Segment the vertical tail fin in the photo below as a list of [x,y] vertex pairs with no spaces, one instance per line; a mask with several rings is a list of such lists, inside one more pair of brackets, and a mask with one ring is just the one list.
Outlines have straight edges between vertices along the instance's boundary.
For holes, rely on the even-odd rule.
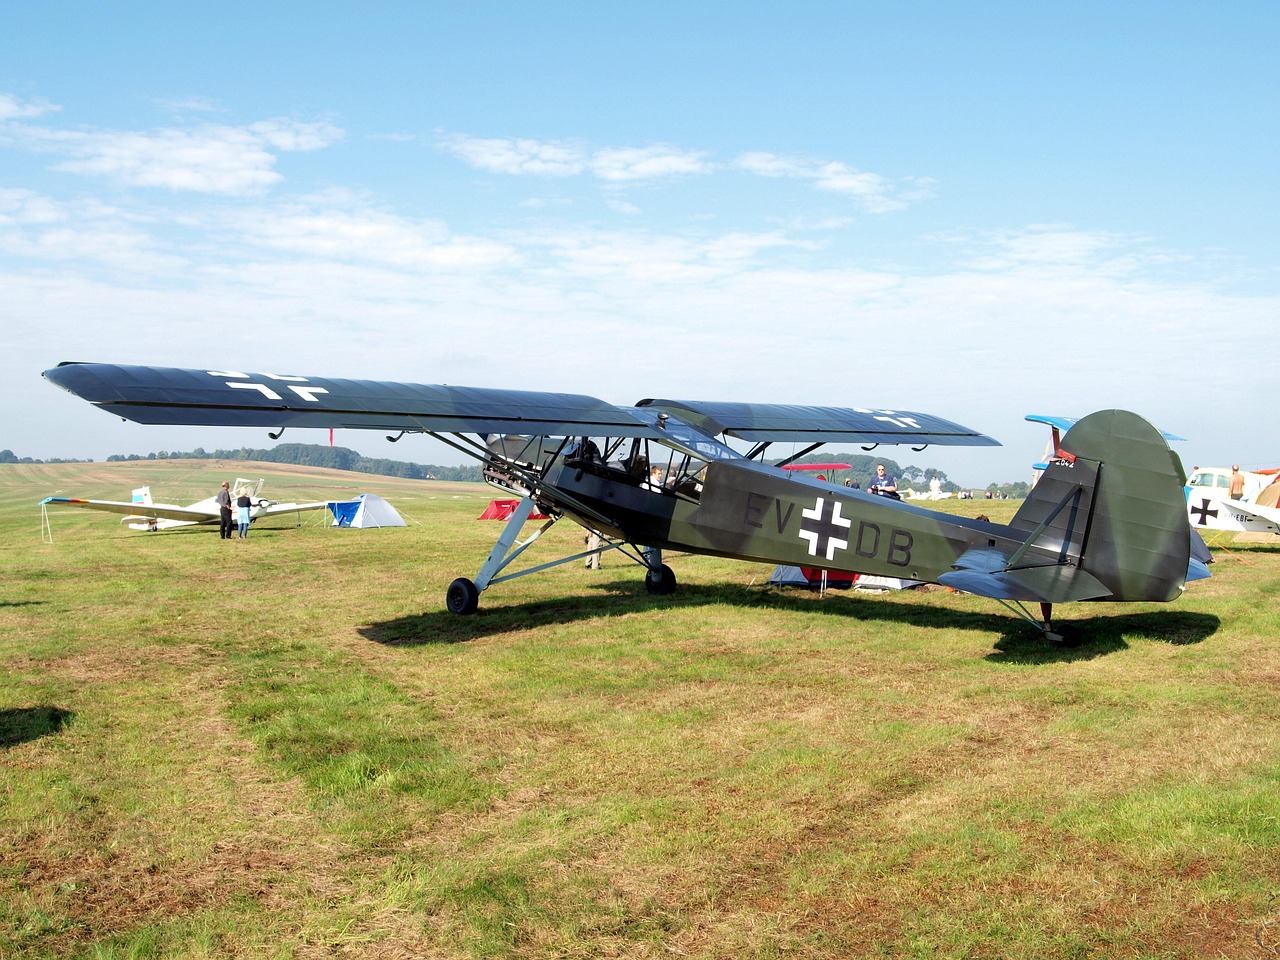
[[150,488],[149,486],[133,489],[131,502],[137,504],[145,505],[149,506],[153,504]]
[[1160,431],[1139,416],[1122,410],[1104,410],[1079,420],[1062,438],[1061,448],[1010,525],[1034,536],[1038,548],[1057,551],[1064,562],[1071,563],[1105,585],[1112,595],[1102,599],[1165,601],[1179,596],[1189,575],[1190,533],[1183,493],[1186,473]]

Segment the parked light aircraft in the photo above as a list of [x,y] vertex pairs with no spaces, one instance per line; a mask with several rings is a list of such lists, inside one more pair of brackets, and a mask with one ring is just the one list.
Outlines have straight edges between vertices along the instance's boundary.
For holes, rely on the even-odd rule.
[[1231,500],[1229,496],[1231,469],[1216,467],[1196,467],[1185,487],[1189,521],[1193,527],[1207,530],[1280,534],[1280,470],[1260,472],[1243,472],[1244,484],[1241,500]]
[[[552,525],[565,517],[595,531],[645,570],[645,586],[654,595],[673,592],[677,578],[661,557],[668,550],[937,582],[996,600],[1058,643],[1064,637],[1052,622],[1052,604],[1074,601],[1170,601],[1182,593],[1187,582],[1210,574],[1190,553],[1190,531],[1182,490],[1186,474],[1160,432],[1134,413],[1106,409],[1072,424],[1031,494],[1008,525],[951,516],[780,468],[827,443],[935,445],[998,445],[977,431],[934,416],[906,411],[651,399],[623,408],[585,395],[91,363],[63,363],[43,374],[50,381],[109,413],[145,424],[378,429],[431,435],[483,463],[487,481],[521,496],[520,503],[475,578],[456,578],[446,592],[446,608],[457,614],[474,614],[480,593],[496,584],[587,556],[579,553],[511,573],[504,572]],[[780,464],[765,464],[764,453],[775,442],[800,446]],[[551,517],[522,542],[516,539],[535,508]],[[1025,604],[1039,603],[1038,618]]]
[[[217,524],[221,521],[219,507],[214,496],[186,506],[153,502],[149,486],[133,490],[133,500],[129,502],[53,497],[46,498],[40,505],[67,506],[123,514],[121,522],[136,530],[153,531],[203,524]],[[230,487],[233,499],[243,493],[251,498],[250,516],[252,521],[270,516],[324,509],[326,502],[294,503],[283,503],[261,498],[261,491],[265,481],[259,478],[256,482],[238,477]]]

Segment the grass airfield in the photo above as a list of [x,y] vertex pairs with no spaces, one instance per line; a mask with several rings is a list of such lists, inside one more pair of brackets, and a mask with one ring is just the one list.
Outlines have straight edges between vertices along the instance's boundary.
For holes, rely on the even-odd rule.
[[[933,589],[885,596],[766,589],[770,567],[667,553],[681,586],[672,598],[649,597],[639,568],[610,553],[599,572],[571,564],[493,588],[470,619],[446,614],[443,594],[454,576],[474,576],[502,525],[475,520],[495,491],[476,485],[408,481],[270,464],[143,461],[0,467],[0,957],[96,958],[207,957],[583,957],[1258,958],[1280,954],[1280,547],[1227,544],[1206,580],[1171,605],[1080,604],[1060,609],[1084,634],[1078,648],[1054,650],[992,601]],[[52,544],[41,542],[39,500],[52,495],[119,500],[148,482],[157,501],[194,502],[236,476],[267,477],[266,496],[297,501],[378,492],[404,514],[407,529],[329,530],[314,515],[255,526],[246,542],[220,541],[214,528],[148,534],[127,530],[110,514],[51,508]],[[577,526],[557,525],[530,562],[581,549]],[[1017,504],[969,500],[943,508],[1006,519]]]

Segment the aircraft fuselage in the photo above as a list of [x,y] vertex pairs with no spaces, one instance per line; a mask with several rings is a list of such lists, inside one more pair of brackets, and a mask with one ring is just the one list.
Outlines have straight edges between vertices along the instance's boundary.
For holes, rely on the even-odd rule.
[[646,546],[762,562],[789,564],[933,582],[950,570],[955,558],[974,545],[1015,550],[1024,540],[1006,526],[924,510],[898,501],[753,464],[721,461],[709,464],[699,488],[685,493],[636,484],[617,471],[583,469],[565,465],[554,468],[544,479],[568,500],[579,501],[610,521],[580,520],[615,538]]

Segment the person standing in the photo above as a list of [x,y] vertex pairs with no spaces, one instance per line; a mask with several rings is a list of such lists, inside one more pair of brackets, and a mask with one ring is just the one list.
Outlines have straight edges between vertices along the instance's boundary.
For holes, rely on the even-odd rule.
[[588,530],[585,540],[588,551],[591,551],[586,558],[584,565],[586,569],[594,569],[599,570],[601,567],[601,556],[602,538],[598,532],[594,530]]
[[223,482],[215,498],[219,508],[220,522],[220,539],[231,539],[233,528],[232,500],[228,482]]
[[240,489],[236,503],[238,514],[239,539],[247,539],[250,522],[250,509],[253,504],[246,487]]
[[1241,500],[1243,495],[1243,490],[1245,479],[1240,472],[1239,465],[1233,465],[1230,479],[1229,490],[1229,498],[1233,500]]

